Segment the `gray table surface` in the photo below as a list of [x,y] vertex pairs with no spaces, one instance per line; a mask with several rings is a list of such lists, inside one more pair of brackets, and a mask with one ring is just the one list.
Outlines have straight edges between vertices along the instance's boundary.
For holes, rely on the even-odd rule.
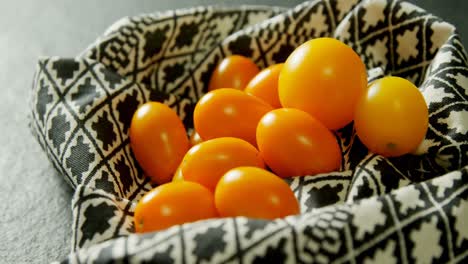
[[[228,5],[251,4],[293,6],[303,1],[297,0],[221,0],[163,0],[153,1],[149,0],[131,1],[118,0],[80,1],[63,0],[43,1],[28,0],[8,1],[1,0],[0,5],[0,193],[0,263],[43,263],[62,259],[69,253],[71,234],[71,211],[70,202],[73,191],[53,168],[31,134],[27,126],[28,98],[36,61],[39,56],[56,56],[73,57],[95,40],[113,22],[124,16],[200,5],[219,4]],[[468,1],[456,0],[412,0],[412,2],[451,23],[457,27],[466,46],[468,39],[468,30],[467,21],[464,16],[468,6]]]

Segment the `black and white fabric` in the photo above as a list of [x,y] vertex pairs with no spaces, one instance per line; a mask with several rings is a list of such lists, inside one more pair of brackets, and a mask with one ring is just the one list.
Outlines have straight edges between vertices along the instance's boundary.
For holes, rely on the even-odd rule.
[[[73,226],[72,251],[64,263],[98,262],[230,263],[463,263],[468,261],[468,66],[465,51],[453,26],[410,3],[399,1],[317,0],[304,3],[292,9],[247,6],[238,8],[200,7],[124,18],[113,25],[95,43],[75,58],[44,58],[39,61],[33,85],[31,101],[31,129],[54,166],[76,190],[72,203],[74,221]],[[209,220],[173,227],[163,231],[141,235],[133,234],[133,212],[136,201],[152,187],[135,160],[129,147],[128,128],[133,113],[138,106],[149,100],[164,102],[175,109],[187,127],[192,127],[192,112],[196,102],[206,91],[211,72],[222,58],[231,54],[240,54],[252,58],[260,68],[284,61],[293,49],[309,39],[324,36],[335,37],[350,45],[361,57],[367,67],[370,80],[386,75],[401,76],[414,82],[422,91],[430,111],[430,123],[426,138],[415,153],[397,158],[386,158],[368,152],[356,136],[352,124],[337,132],[344,158],[340,171],[326,174],[293,178],[288,181],[301,204],[301,215],[270,221],[251,219],[241,217]]]

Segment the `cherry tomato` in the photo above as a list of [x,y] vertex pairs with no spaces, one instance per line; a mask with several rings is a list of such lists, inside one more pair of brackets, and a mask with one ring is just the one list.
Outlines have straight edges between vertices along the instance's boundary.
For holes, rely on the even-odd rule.
[[281,108],[278,93],[278,80],[283,64],[277,64],[269,67],[263,70],[252,79],[247,85],[244,91],[249,94],[253,95],[263,100],[268,103],[275,108]]
[[190,144],[191,146],[195,146],[197,144],[201,143],[203,141],[198,133],[197,133],[194,129],[190,135],[190,139],[189,137]]
[[264,168],[264,162],[257,149],[249,143],[241,139],[229,137],[222,137],[203,142],[191,148],[187,153],[181,165],[181,170],[184,180],[198,182],[214,192],[217,183],[224,173],[235,167],[242,166],[254,166]]
[[335,39],[329,38],[318,38],[309,41],[298,47],[287,59],[280,73],[278,90],[280,101],[283,107],[299,109],[309,113],[323,123],[327,128],[335,130],[343,127],[352,121],[357,101],[365,91],[367,86],[366,69],[359,56],[347,45]]
[[141,200],[137,204],[135,209],[134,218],[135,228],[137,233],[141,233],[155,231],[167,228],[172,226],[196,221],[204,219],[213,218],[217,217],[217,213],[214,202],[213,194],[206,188],[196,183],[183,181],[178,182],[173,182],[161,185],[145,194]]
[[357,135],[370,151],[387,157],[391,157],[403,155],[415,150],[425,137],[428,126],[428,109],[424,98],[418,88],[408,80],[398,77],[386,77],[372,82],[366,92],[357,105],[355,116],[355,127]]
[[299,205],[297,200],[289,186],[280,178],[266,170],[254,167],[239,167],[228,171],[220,180],[216,188],[215,195],[215,201],[216,207],[221,217],[228,217],[243,216],[253,218],[270,219],[281,218],[290,215],[295,215],[300,213]]
[[183,123],[172,109],[162,103],[154,102],[148,102],[139,107],[134,114],[132,119],[129,133],[131,147],[139,164],[152,181],[159,184],[169,182],[185,154],[189,148],[189,144],[186,132]]
[[255,134],[257,123],[264,114],[273,109],[272,107],[260,99],[239,90],[225,88],[223,89],[218,89],[208,93],[201,98],[195,107],[194,112],[194,123],[195,129],[199,134],[203,140],[213,139],[219,137],[235,137],[243,139],[256,146]]
[[243,90],[248,83],[259,71],[259,69],[253,61],[243,56],[237,55],[232,55],[223,59],[218,66],[217,66],[212,74],[209,85],[209,91],[221,88],[231,88]]
[[272,170],[276,174],[282,177],[302,176],[328,172],[338,169],[341,162],[341,151],[336,139],[333,134],[322,124],[310,115],[300,110],[296,109],[281,108],[272,111],[266,114],[260,121],[257,128],[257,141],[260,152],[265,162]]

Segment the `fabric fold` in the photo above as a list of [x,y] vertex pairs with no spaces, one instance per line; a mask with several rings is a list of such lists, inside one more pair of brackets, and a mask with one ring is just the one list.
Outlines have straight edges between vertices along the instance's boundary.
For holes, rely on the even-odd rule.
[[[245,6],[236,8],[200,7],[123,18],[113,25],[81,54],[74,58],[48,57],[39,60],[34,80],[30,105],[30,128],[53,165],[76,191],[72,201],[73,225],[72,253],[65,262],[161,261],[174,262],[269,262],[273,261],[318,263],[341,262],[457,262],[467,257],[468,239],[468,224],[465,220],[468,209],[467,185],[468,143],[468,66],[466,53],[453,26],[412,4],[403,1],[381,0],[350,1],[346,0],[318,0],[305,2],[291,9]],[[193,127],[192,113],[196,102],[206,91],[211,72],[221,59],[234,53],[250,57],[261,68],[284,61],[293,49],[313,37],[334,37],[348,44],[360,55],[368,70],[369,81],[388,75],[400,76],[412,81],[419,87],[429,108],[429,128],[425,139],[413,154],[395,158],[386,158],[368,152],[355,133],[352,123],[335,133],[343,151],[343,163],[340,171],[317,175],[291,178],[288,182],[301,203],[301,215],[270,221],[241,218],[218,219],[177,226],[161,232],[142,235],[133,234],[133,208],[141,196],[153,187],[135,160],[129,145],[128,130],[133,113],[139,105],[151,100],[166,103],[178,113],[188,129]]]

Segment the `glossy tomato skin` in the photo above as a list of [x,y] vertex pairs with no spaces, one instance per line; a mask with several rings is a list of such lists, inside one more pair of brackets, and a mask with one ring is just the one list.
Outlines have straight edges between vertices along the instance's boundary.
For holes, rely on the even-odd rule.
[[270,66],[263,70],[254,77],[247,85],[244,91],[249,94],[253,95],[263,100],[269,104],[274,108],[282,108],[279,98],[278,93],[278,83],[279,75],[284,64],[281,63]]
[[283,178],[297,176],[311,175],[333,171],[339,169],[341,162],[341,151],[336,139],[332,132],[327,129],[324,125],[307,113],[297,109],[283,108],[271,111],[262,118],[257,127],[257,141],[259,150],[265,162],[272,170],[276,174]]
[[366,92],[357,105],[354,123],[357,135],[370,151],[388,157],[394,157],[409,153],[416,149],[425,137],[428,126],[428,109],[424,98],[418,88],[408,80],[398,77],[389,76],[372,82]]
[[237,167],[227,172],[220,180],[216,188],[215,195],[215,203],[218,211],[221,217],[228,217],[243,216],[252,218],[269,219],[274,219],[299,214],[300,210],[298,202],[289,186],[280,178],[266,170],[254,167]]
[[173,182],[161,185],[145,194],[141,200],[136,205],[134,217],[135,228],[137,233],[143,233],[161,230],[172,226],[196,221],[205,219],[214,218],[218,215],[215,207],[213,194],[206,188],[196,183],[183,181],[178,182]]
[[358,55],[348,46],[338,40],[330,38],[318,38],[306,42],[293,51],[284,64],[279,79],[278,91],[281,104],[286,108],[296,108],[309,113],[320,121],[328,128],[334,130],[341,128],[352,121],[357,101],[366,89],[367,83],[365,66]]
[[152,181],[158,184],[162,184],[171,181],[173,173],[175,172],[183,157],[189,148],[189,143],[185,128],[182,122],[174,111],[166,105],[156,102],[148,102],[139,107],[134,114],[132,119],[129,133],[131,148],[139,164]]
[[174,174],[173,179],[172,177],[172,182],[182,181],[184,180],[182,172],[181,167],[179,166]]
[[222,89],[218,89],[208,93],[202,97],[196,105],[194,111],[194,123],[195,129],[203,140],[206,140],[221,137],[236,137],[247,141],[255,146],[256,144],[255,134],[257,123],[264,114],[273,109],[272,107],[260,99],[239,90],[226,88]]
[[248,142],[237,138],[227,137],[223,137],[205,141],[191,148],[187,153],[181,165],[181,170],[184,180],[196,182],[206,187],[214,192],[217,183],[224,173],[233,168],[241,166],[253,166],[262,168],[266,167],[258,150]]
[[243,90],[248,83],[259,71],[259,69],[254,62],[250,59],[246,57],[238,55],[232,55],[223,59],[217,66],[212,74],[209,84],[209,91],[221,88],[232,88],[236,89]]

